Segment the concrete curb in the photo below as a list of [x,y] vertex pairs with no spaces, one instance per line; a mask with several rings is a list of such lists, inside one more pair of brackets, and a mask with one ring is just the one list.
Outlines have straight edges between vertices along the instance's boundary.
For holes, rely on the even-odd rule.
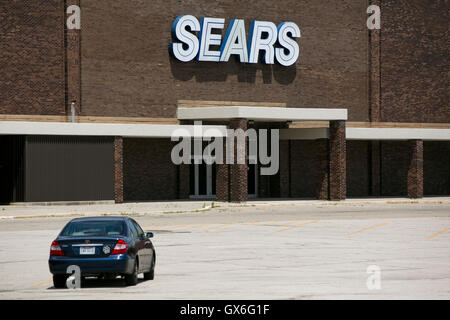
[[278,200],[267,202],[256,202],[235,203],[217,202],[218,206],[231,207],[241,207],[264,206],[331,206],[374,205],[384,205],[407,204],[450,204],[450,198],[442,198],[433,200],[413,199],[392,199],[384,198],[382,199],[367,200],[357,201],[353,200],[333,201],[310,200],[290,201],[278,201]]
[[43,206],[59,206],[80,205],[104,205],[104,204],[108,205],[115,204],[115,200],[107,200],[103,201],[69,201],[47,202],[14,202],[9,204],[10,206],[19,207],[24,207]]
[[285,206],[354,206],[377,205],[417,204],[450,204],[450,197],[440,197],[432,199],[416,199],[382,198],[374,199],[334,201],[316,200],[286,200],[250,201],[243,203],[233,203],[212,201],[203,203],[203,207],[195,209],[183,209],[165,210],[145,212],[122,212],[108,213],[100,212],[78,213],[65,213],[26,215],[4,216],[0,216],[0,220],[38,218],[76,217],[91,216],[136,216],[166,214],[191,213],[208,211],[214,208],[220,208],[224,209],[229,208],[268,206],[274,207]]
[[59,214],[39,215],[32,215],[10,216],[0,216],[0,220],[15,219],[20,219],[43,218],[48,218],[71,217],[86,217],[93,216],[91,217],[100,216],[139,216],[148,215],[165,214],[186,213],[190,213],[207,211],[213,208],[213,204],[202,208],[186,210],[168,211],[141,212],[139,213],[135,212],[129,213],[123,214],[125,213],[96,213],[98,212],[90,213],[63,213]]

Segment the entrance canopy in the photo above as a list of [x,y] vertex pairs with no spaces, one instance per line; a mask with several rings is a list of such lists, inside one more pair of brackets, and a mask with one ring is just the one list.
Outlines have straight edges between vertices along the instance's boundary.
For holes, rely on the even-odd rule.
[[268,122],[301,121],[310,120],[319,121],[347,120],[348,116],[347,109],[303,108],[290,108],[274,107],[252,106],[244,106],[225,106],[203,107],[193,107],[187,108],[179,107],[177,114],[178,120],[197,120],[220,121],[241,118],[255,121]]

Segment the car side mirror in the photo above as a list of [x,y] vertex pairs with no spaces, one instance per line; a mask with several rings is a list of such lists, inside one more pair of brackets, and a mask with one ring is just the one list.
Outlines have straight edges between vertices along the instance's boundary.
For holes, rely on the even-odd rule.
[[146,235],[147,238],[153,238],[154,235],[153,232],[147,232]]

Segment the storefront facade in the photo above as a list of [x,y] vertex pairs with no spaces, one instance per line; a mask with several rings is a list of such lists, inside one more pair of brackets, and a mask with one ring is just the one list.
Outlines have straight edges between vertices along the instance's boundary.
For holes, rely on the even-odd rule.
[[[348,197],[395,196],[420,198],[426,195],[450,195],[450,109],[447,90],[448,46],[446,39],[448,12],[445,1],[410,1],[406,3],[392,0],[298,1],[187,1],[31,0],[1,1],[0,49],[0,127],[2,202],[22,202],[102,200],[135,201],[187,199],[216,199],[220,201],[245,201],[250,198],[310,198],[342,200]],[[174,22],[183,15],[224,19],[224,29],[214,31],[224,40],[231,19],[243,19],[248,39],[252,21],[268,21],[277,25],[290,20],[298,26],[302,35],[294,39],[299,47],[299,57],[293,65],[268,64],[261,58],[255,63],[245,63],[233,56],[227,62],[193,61],[183,62],[173,56],[170,45],[178,41],[171,32]],[[195,120],[216,128],[264,128],[280,130],[280,164],[278,174],[265,176],[259,174],[259,165],[236,164],[210,165],[205,164],[175,165],[171,160],[171,131],[181,127],[191,130]],[[381,29],[369,30],[366,23],[369,4],[381,7]],[[73,4],[81,8],[81,29],[68,29],[66,10]]]

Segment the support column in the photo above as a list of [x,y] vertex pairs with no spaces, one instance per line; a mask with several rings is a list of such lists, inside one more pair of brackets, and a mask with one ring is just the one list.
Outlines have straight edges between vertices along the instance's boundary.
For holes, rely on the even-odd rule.
[[328,200],[329,196],[329,162],[328,158],[329,152],[328,148],[329,148],[329,139],[317,139],[316,142],[316,163],[317,161],[316,170],[316,189],[315,191],[317,200]]
[[[73,13],[67,14],[65,16],[66,40],[66,52],[65,56],[66,60],[66,80],[67,92],[66,111],[70,120],[71,114],[71,106],[74,102],[75,115],[79,117],[81,110],[81,34],[81,29],[67,29],[67,19],[73,15]],[[65,11],[66,12],[68,7],[72,5],[76,5],[80,8],[80,0],[67,0]]]
[[[244,202],[248,200],[248,182],[247,161],[246,138],[243,144],[238,145],[238,139],[234,138],[234,164],[229,164],[230,176],[230,202]],[[248,123],[248,119],[230,119],[230,129],[235,129],[233,130],[241,129],[245,132],[247,129]],[[239,155],[243,156],[245,160],[245,164],[238,164],[237,162]]]
[[115,137],[114,140],[114,197],[115,203],[123,203],[124,198],[123,197],[123,137]]
[[329,200],[345,200],[346,198],[346,130],[345,121],[340,120],[338,121],[330,121],[329,138]]
[[409,198],[423,198],[423,140],[408,140],[409,148],[409,152],[410,158],[408,171],[407,182],[407,189]]
[[219,201],[226,202],[230,201],[229,185],[230,183],[229,166],[226,162],[226,139],[223,139],[223,164],[216,164],[216,200]]

